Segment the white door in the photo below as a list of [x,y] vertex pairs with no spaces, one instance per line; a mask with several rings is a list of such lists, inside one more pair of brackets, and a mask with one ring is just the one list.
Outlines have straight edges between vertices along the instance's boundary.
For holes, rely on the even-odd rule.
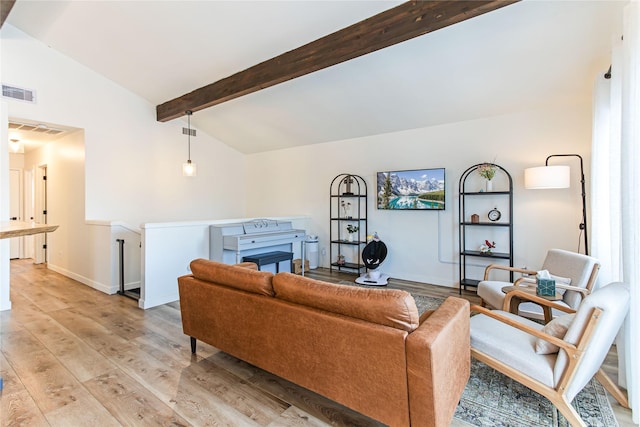
[[[37,168],[35,185],[36,193],[35,198],[36,222],[42,224],[47,224],[47,166],[45,165]],[[47,242],[46,233],[35,234],[34,263],[38,264],[47,262],[47,254],[46,250],[47,246]]]
[[[35,220],[34,191],[34,172],[32,168],[24,171],[23,191],[24,199],[24,208],[23,215],[24,221],[31,222]],[[30,235],[23,238],[23,258],[34,258],[34,235]]]
[[[21,171],[18,169],[10,169],[10,201],[9,205],[10,213],[10,221],[22,221],[21,203],[22,199],[22,188]],[[10,259],[21,258],[22,245],[23,237],[15,237],[10,240]]]

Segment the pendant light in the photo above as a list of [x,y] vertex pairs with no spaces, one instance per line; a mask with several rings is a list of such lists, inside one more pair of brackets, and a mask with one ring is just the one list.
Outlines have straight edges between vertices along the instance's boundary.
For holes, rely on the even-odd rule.
[[9,147],[11,152],[14,153],[24,153],[19,139],[10,139],[10,142]]
[[[190,118],[192,114],[192,111],[188,110],[184,113],[186,113],[188,120],[188,127],[187,131],[188,139],[188,158],[187,162],[182,165],[183,176],[194,177],[197,173],[197,169],[196,164],[191,161],[190,154],[190,141],[192,132],[190,124]],[[185,130],[183,127],[183,132]]]

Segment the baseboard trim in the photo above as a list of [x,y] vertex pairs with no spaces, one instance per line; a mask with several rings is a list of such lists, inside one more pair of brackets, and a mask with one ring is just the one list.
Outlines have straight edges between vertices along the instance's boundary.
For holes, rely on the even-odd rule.
[[165,295],[155,298],[151,300],[142,298],[142,294],[139,302],[139,308],[146,309],[173,302],[178,301],[180,296],[176,293]]
[[110,295],[116,293],[118,289],[90,279],[61,267],[48,263],[47,268],[52,270],[56,272],[79,282],[99,291]]

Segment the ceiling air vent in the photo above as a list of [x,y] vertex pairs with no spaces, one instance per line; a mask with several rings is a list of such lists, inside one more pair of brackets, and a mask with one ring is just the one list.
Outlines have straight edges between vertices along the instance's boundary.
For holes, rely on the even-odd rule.
[[2,97],[9,98],[32,103],[36,103],[35,90],[26,89],[8,85],[2,84]]
[[25,132],[31,132],[50,135],[58,135],[65,132],[64,130],[51,127],[47,125],[43,124],[30,124],[17,122],[10,119],[8,126],[10,130]]

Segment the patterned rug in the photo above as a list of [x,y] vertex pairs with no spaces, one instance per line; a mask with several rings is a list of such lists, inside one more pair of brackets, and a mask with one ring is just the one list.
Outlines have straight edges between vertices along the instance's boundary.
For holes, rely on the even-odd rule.
[[418,313],[421,314],[428,310],[434,310],[440,306],[444,300],[440,298],[427,297],[423,296],[415,296],[414,294],[414,299],[416,303],[418,309]]
[[[471,375],[454,416],[455,419],[469,425],[478,426],[505,427],[536,426],[570,427],[568,422],[546,398],[531,390],[482,363],[472,359]],[[572,403],[587,426],[613,427],[618,425],[607,397],[606,392],[600,383],[593,379],[576,397]]]
[[[548,399],[478,361],[471,359],[471,375],[454,416],[454,425],[464,425],[490,427],[570,427],[566,420],[551,403]],[[590,383],[576,396],[572,403],[588,427],[613,427],[618,426],[604,387],[593,378]],[[437,308],[444,299],[413,295],[420,315],[427,310]],[[362,286],[353,282],[341,281],[340,284],[355,286]]]

